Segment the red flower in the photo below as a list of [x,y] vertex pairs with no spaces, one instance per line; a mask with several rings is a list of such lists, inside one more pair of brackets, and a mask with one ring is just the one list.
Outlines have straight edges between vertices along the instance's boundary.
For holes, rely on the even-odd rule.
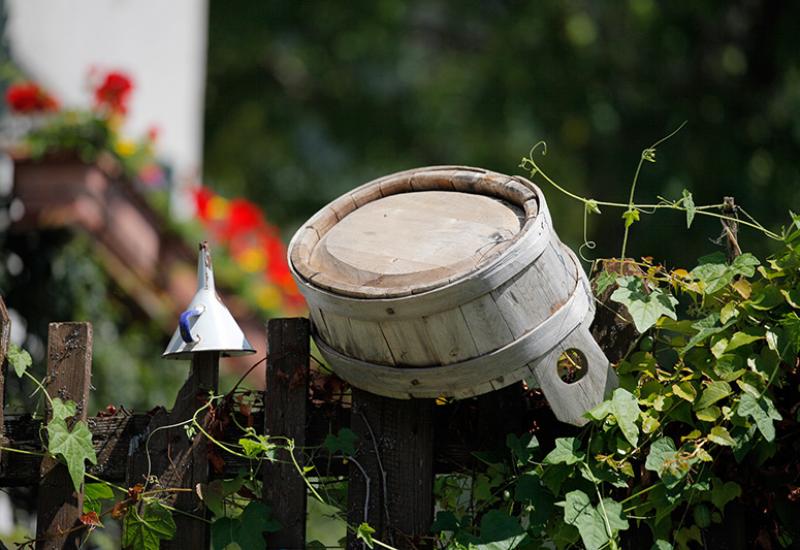
[[128,103],[133,87],[132,81],[125,73],[113,71],[108,73],[103,81],[95,90],[95,103],[98,108],[107,110],[116,114],[125,114],[127,111]]
[[39,113],[51,111],[56,111],[58,108],[58,102],[50,95],[35,83],[31,82],[27,82],[13,85],[8,88],[6,94],[6,101],[11,111],[17,113]]
[[200,187],[191,190],[195,205],[196,215],[204,222],[209,219],[209,202],[214,195],[212,191],[205,187]]
[[223,239],[231,239],[237,236],[260,227],[265,223],[263,217],[259,208],[249,201],[242,199],[233,199],[230,202],[227,224],[223,232]]

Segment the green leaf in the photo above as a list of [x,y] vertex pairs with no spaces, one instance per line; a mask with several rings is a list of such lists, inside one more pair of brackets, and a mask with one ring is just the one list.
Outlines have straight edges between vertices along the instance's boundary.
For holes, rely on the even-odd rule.
[[719,445],[728,446],[734,446],[736,443],[734,439],[731,436],[726,428],[721,426],[714,426],[710,431],[708,438],[711,441]]
[[717,508],[720,512],[724,512],[724,509],[727,503],[736,498],[740,497],[742,493],[741,488],[737,483],[732,481],[724,482],[717,478],[713,478],[711,482],[711,501]]
[[602,402],[596,406],[585,413],[584,416],[596,420],[602,420],[611,413],[612,409],[611,401],[607,400]]
[[732,393],[731,387],[727,382],[721,381],[713,381],[704,389],[698,401],[694,405],[694,410],[696,411],[708,408],[715,403],[728,396]]
[[601,294],[615,283],[617,278],[616,274],[606,271],[602,271],[595,279],[596,288],[596,292],[598,295]]
[[134,550],[159,550],[161,540],[172,540],[176,531],[176,525],[169,510],[159,503],[155,502],[145,503],[141,516],[134,506],[129,507],[124,520],[122,542],[123,548]]
[[15,344],[11,343],[8,348],[7,357],[9,365],[13,368],[16,375],[21,378],[32,363],[32,359],[29,353]]
[[77,406],[73,401],[69,400],[64,403],[60,398],[56,397],[52,399],[52,418],[55,420],[65,420],[74,416],[77,411]]
[[682,204],[686,211],[686,218],[687,228],[690,228],[696,213],[696,207],[693,198],[692,193],[685,189],[682,192]]
[[67,426],[64,420],[55,418],[47,424],[48,440],[48,450],[51,455],[61,457],[65,462],[76,491],[79,491],[85,475],[85,459],[94,464],[98,462],[92,443],[92,435],[85,421],[77,421],[71,431]]
[[275,457],[276,444],[270,442],[268,436],[262,435],[257,435],[253,438],[248,437],[239,439],[239,443],[245,455],[252,458],[262,457],[272,461]]
[[783,345],[788,346],[788,350],[780,350],[779,353],[788,351],[788,353],[794,356],[798,355],[800,352],[800,318],[795,312],[791,312],[783,317],[781,321],[781,325],[784,329],[787,340]]
[[636,423],[640,416],[641,412],[636,399],[631,393],[621,387],[614,390],[611,402],[611,409],[619,427],[627,441],[635,448],[638,443],[639,428]]
[[686,475],[690,468],[690,464],[684,459],[680,457],[678,452],[672,439],[665,436],[657,440],[652,443],[645,463],[645,468],[651,471],[657,472],[667,488],[671,488],[677,485]]
[[585,203],[585,209],[587,213],[592,214],[592,213],[597,214],[601,214],[601,210],[599,208],[597,201],[592,199],[588,199]]
[[640,214],[638,210],[634,208],[634,209],[627,210],[622,214],[622,218],[625,222],[624,224],[626,229],[630,227],[634,223],[640,220]]
[[735,301],[730,301],[722,307],[719,314],[720,316],[720,321],[724,324],[728,322],[729,320],[734,319],[738,316],[738,312]]
[[746,277],[752,277],[755,273],[755,268],[762,263],[753,255],[749,253],[744,253],[734,259],[730,267],[735,275],[742,275]]
[[736,331],[729,340],[724,351],[726,353],[759,340],[764,339],[764,335],[752,335],[741,331]]
[[356,540],[363,540],[366,545],[370,548],[374,548],[374,544],[372,534],[375,533],[375,529],[371,528],[366,522],[362,522],[358,527],[356,531]]
[[481,542],[488,543],[503,540],[523,534],[524,530],[521,526],[519,520],[510,516],[501,510],[493,509],[487,512],[481,519],[480,526],[480,536]]
[[703,290],[704,294],[713,294],[726,286],[733,280],[734,274],[726,264],[704,264],[695,268],[690,272],[690,276],[699,281]]
[[722,326],[718,326],[717,323],[720,319],[719,314],[713,313],[691,325],[693,329],[698,331],[692,337],[687,344],[678,352],[682,355],[686,354],[689,350],[703,342],[709,337],[724,331],[735,322],[735,319],[730,320]]
[[536,437],[532,434],[523,434],[523,436],[518,438],[515,434],[511,433],[506,436],[506,442],[507,446],[518,460],[523,463],[526,463],[539,448],[539,443]]
[[571,465],[581,461],[585,458],[585,453],[580,450],[580,441],[576,438],[570,437],[568,438],[557,438],[555,441],[555,447],[544,459],[544,463],[549,464],[564,464]]
[[598,550],[608,544],[611,539],[606,525],[606,518],[611,531],[611,537],[615,538],[617,531],[628,529],[628,523],[623,513],[621,504],[607,498],[596,508],[592,506],[589,497],[582,491],[576,490],[565,494],[564,513],[564,520],[567,524],[574,525],[578,530],[586,550]]
[[355,444],[358,438],[356,434],[351,430],[347,428],[342,428],[336,436],[332,434],[328,434],[325,439],[323,445],[332,455],[339,451],[346,456],[351,456],[355,454]]
[[436,513],[436,517],[431,526],[431,531],[434,533],[439,533],[443,531],[447,531],[454,532],[459,529],[460,525],[458,520],[453,512],[449,511],[441,511],[441,510]]
[[668,541],[661,539],[656,540],[650,550],[673,550],[673,545]]
[[800,289],[781,289],[781,293],[784,297],[786,301],[792,308],[796,309],[800,309]]
[[776,286],[770,285],[753,290],[750,300],[744,303],[750,308],[759,311],[768,311],[784,303],[783,296]]
[[654,289],[647,295],[641,278],[633,276],[617,278],[618,287],[611,296],[611,299],[626,306],[633,320],[637,331],[643,333],[657,322],[660,317],[666,316],[672,319],[676,319],[675,305],[679,302],[672,295],[658,288]]
[[114,499],[114,494],[112,489],[105,483],[88,483],[84,485],[84,499],[83,512],[85,513],[93,511],[99,515],[101,512],[101,501]]
[[531,502],[535,503],[542,495],[546,490],[542,483],[541,479],[538,475],[531,473],[526,473],[519,478],[516,484],[514,495],[514,499],[519,502]]
[[233,543],[238,544],[241,549],[266,549],[265,532],[278,532],[282,526],[271,516],[271,509],[265,504],[258,501],[251,501],[237,518],[224,517],[212,522],[211,529],[212,546],[213,550],[221,550]]
[[689,381],[685,381],[678,384],[673,384],[671,389],[675,395],[693,404],[697,396],[697,391],[695,387]]
[[781,420],[782,416],[775,408],[771,400],[763,394],[757,398],[747,392],[741,396],[737,411],[738,416],[753,418],[759,430],[766,440],[770,442],[775,439],[775,429],[773,424],[773,420]]
[[207,484],[199,484],[197,488],[197,492],[201,499],[209,510],[213,513],[215,517],[221,517],[225,515],[224,499],[235,493],[241,488],[245,480],[241,473],[240,476],[231,480],[214,480]]
[[701,421],[706,422],[716,422],[721,414],[721,409],[716,406],[711,406],[699,410],[695,412],[695,416]]

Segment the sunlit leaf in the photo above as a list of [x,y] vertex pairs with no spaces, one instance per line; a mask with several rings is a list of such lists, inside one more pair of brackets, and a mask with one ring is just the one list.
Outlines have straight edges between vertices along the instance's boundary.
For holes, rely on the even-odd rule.
[[676,320],[675,306],[679,301],[670,294],[661,289],[656,288],[646,293],[641,279],[633,276],[617,278],[618,287],[611,296],[611,299],[626,306],[633,320],[637,331],[643,333],[655,324],[661,316],[665,316]]
[[48,442],[48,451],[54,456],[60,457],[64,460],[76,491],[79,491],[85,475],[85,461],[87,460],[93,464],[97,464],[97,458],[92,443],[92,435],[85,421],[77,421],[70,431],[63,419],[54,419],[47,424]]
[[21,378],[32,364],[32,359],[29,353],[15,344],[11,343],[8,347],[7,356],[8,363],[13,368],[16,375]]

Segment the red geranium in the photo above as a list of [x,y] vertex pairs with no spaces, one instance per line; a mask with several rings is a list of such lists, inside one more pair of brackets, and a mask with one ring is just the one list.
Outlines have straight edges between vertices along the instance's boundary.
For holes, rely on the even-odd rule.
[[242,199],[234,199],[230,201],[230,208],[226,226],[222,232],[222,238],[228,240],[237,236],[257,229],[265,224],[263,216],[259,208],[249,201]]
[[113,71],[107,74],[102,82],[95,90],[95,101],[97,108],[106,109],[112,113],[119,114],[125,114],[127,111],[128,103],[133,87],[132,80],[125,74],[121,72]]
[[17,113],[23,113],[27,114],[54,111],[58,110],[58,102],[38,85],[32,82],[26,82],[12,85],[7,89],[6,96],[6,101],[11,111]]
[[214,193],[209,189],[205,187],[199,187],[191,190],[195,205],[196,215],[204,222],[208,221],[210,216],[209,211],[209,203]]

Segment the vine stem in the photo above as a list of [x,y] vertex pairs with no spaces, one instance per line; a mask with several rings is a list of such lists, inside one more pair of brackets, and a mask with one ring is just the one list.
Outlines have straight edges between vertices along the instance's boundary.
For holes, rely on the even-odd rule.
[[[540,176],[550,185],[569,198],[584,203],[584,242],[582,246],[593,250],[595,243],[587,240],[588,213],[599,213],[599,206],[625,209],[626,212],[641,211],[651,214],[658,210],[666,209],[689,212],[683,203],[683,198],[673,201],[669,201],[660,197],[662,202],[654,204],[636,204],[634,200],[636,187],[644,160],[655,162],[655,148],[672,137],[685,126],[686,120],[681,125],[666,136],[658,140],[650,147],[642,151],[631,186],[628,203],[596,200],[581,196],[568,190],[560,185],[541,169],[534,159],[536,151],[541,148],[541,153],[544,157],[547,152],[546,142],[542,141],[537,142],[531,149],[528,157],[524,157],[519,166],[530,171],[530,177]],[[781,236],[774,232],[767,229],[745,211],[748,221],[710,211],[721,209],[724,205],[718,204],[694,206],[693,210],[696,215],[701,215],[738,223],[760,232],[772,240],[781,240]],[[630,226],[632,224],[627,224],[623,238],[621,257],[625,257]]]
[[[642,151],[630,189],[629,198],[626,212],[632,212],[636,210],[636,206],[634,203],[635,190],[641,170],[644,161],[655,162],[655,153],[658,146],[668,140],[679,132],[688,122],[684,120],[677,128],[667,135],[655,142],[654,144]],[[621,254],[621,258],[625,258],[626,249],[630,226],[633,224],[626,220]]]

